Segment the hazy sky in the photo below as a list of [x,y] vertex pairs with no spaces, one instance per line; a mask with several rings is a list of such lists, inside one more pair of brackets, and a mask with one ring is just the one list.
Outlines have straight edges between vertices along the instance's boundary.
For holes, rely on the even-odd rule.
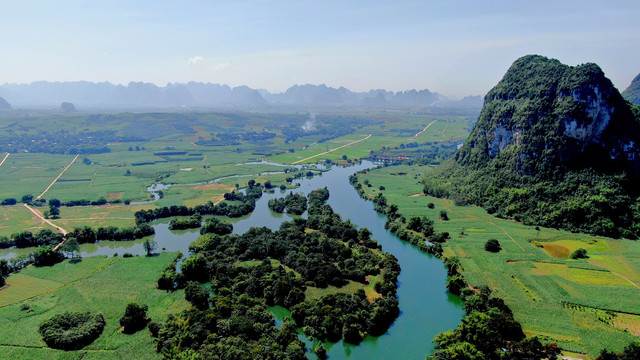
[[428,89],[452,96],[483,94],[496,84],[513,61],[523,55],[535,53],[555,58],[570,65],[597,62],[621,91],[640,71],[640,1],[490,0],[427,1],[329,0],[305,1],[184,0],[180,1],[112,0],[73,1],[69,0],[1,0],[0,5],[0,50],[0,83],[28,83],[39,80],[58,81],[107,81],[124,84],[133,81],[152,82],[162,86],[169,82],[197,81],[249,86],[279,92],[295,84],[326,84],[333,87],[343,86],[356,91],[383,88],[390,90]]

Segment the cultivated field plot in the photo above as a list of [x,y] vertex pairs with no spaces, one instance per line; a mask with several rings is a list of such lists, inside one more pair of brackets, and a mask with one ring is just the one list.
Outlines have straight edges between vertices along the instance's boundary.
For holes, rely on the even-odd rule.
[[16,154],[11,154],[0,168],[0,199],[13,198],[19,200],[23,195],[30,194],[37,196],[45,190],[69,163],[73,160],[74,156],[70,155],[36,154],[21,153]]
[[[503,298],[512,309],[516,318],[522,325],[527,335],[536,335],[550,342],[557,342],[563,349],[593,356],[605,347],[618,351],[640,335],[640,304],[638,300],[640,281],[640,243],[634,241],[603,238],[557,230],[527,226],[511,221],[494,218],[479,207],[456,206],[448,200],[423,196],[420,178],[430,168],[426,167],[393,166],[370,171],[361,177],[361,184],[367,179],[371,187],[363,186],[368,196],[376,196],[380,186],[386,187],[382,192],[389,202],[397,204],[404,217],[425,216],[436,221],[436,230],[450,232],[452,239],[446,243],[445,256],[459,256],[464,269],[463,274],[472,286],[487,285],[496,290],[495,295]],[[484,244],[491,238],[498,239],[503,250],[498,253],[484,251]],[[571,260],[567,255],[579,248],[587,249],[589,259]],[[444,221],[438,218],[441,210],[446,210],[450,220]],[[435,203],[433,210],[427,207],[427,203]]]
[[377,121],[376,125],[371,125],[358,129],[356,133],[324,142],[313,143],[300,150],[272,156],[268,160],[287,164],[296,163],[310,163],[322,160],[329,160],[340,163],[345,155],[349,159],[356,159],[369,157],[370,151],[386,148],[395,148],[411,143],[416,143],[420,144],[455,141],[462,141],[468,134],[472,118],[461,116],[408,115],[401,113],[396,114],[372,115],[372,119]]
[[[167,292],[156,289],[156,281],[164,267],[174,259],[175,253],[166,253],[151,257],[116,258],[90,257],[75,263],[68,260],[53,267],[31,267],[9,277],[6,286],[0,290],[0,351],[3,359],[99,359],[108,358],[131,359],[160,359],[159,354],[155,353],[152,339],[147,328],[131,335],[121,333],[119,321],[129,301],[149,305],[148,315],[153,321],[163,322],[169,314],[178,312],[188,307],[183,291]],[[40,323],[49,318],[64,311],[81,311],[100,312],[105,316],[106,326],[102,334],[96,341],[79,351],[61,351],[47,348],[37,331]]]

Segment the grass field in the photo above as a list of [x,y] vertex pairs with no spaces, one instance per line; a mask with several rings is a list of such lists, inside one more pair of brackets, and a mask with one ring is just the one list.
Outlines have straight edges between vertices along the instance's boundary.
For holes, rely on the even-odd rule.
[[[188,306],[183,291],[169,293],[156,289],[156,281],[164,267],[173,260],[175,253],[166,253],[151,257],[115,258],[91,257],[75,263],[68,260],[53,267],[29,267],[7,278],[7,285],[0,290],[0,352],[2,359],[160,359],[159,355],[155,353],[152,339],[146,329],[130,336],[120,332],[119,319],[124,313],[127,303],[134,301],[149,306],[148,316],[160,323],[170,314],[183,310]],[[67,311],[79,311],[102,312],[106,320],[106,326],[101,336],[96,341],[80,351],[60,351],[47,348],[38,332],[39,323],[55,315]]]
[[[488,285],[495,290],[496,295],[503,298],[514,312],[516,320],[520,321],[526,334],[539,336],[548,341],[556,342],[566,351],[588,355],[593,358],[603,348],[619,351],[640,334],[640,304],[637,300],[640,293],[640,242],[594,237],[589,235],[523,225],[516,222],[496,218],[477,207],[457,206],[448,200],[423,196],[420,177],[429,171],[429,167],[394,166],[373,170],[361,176],[361,183],[368,180],[372,187],[363,186],[368,196],[376,196],[382,184],[385,188],[383,192],[388,201],[399,206],[399,212],[405,216],[425,216],[435,220],[436,230],[450,232],[452,239],[446,243],[445,256],[458,256],[462,263],[464,276],[472,286]],[[498,239],[503,250],[496,254],[484,251],[485,242],[492,238]],[[570,260],[565,257],[578,247],[586,249],[590,257],[585,260]],[[450,220],[444,221],[438,218],[441,209],[447,211]],[[435,204],[434,210],[426,207],[429,201]]]

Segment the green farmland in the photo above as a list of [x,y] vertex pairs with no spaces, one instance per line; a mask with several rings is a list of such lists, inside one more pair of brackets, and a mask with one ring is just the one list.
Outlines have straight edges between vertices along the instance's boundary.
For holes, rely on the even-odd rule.
[[[52,267],[31,267],[9,277],[0,297],[0,352],[3,358],[22,359],[105,359],[121,358],[158,359],[159,355],[154,350],[152,340],[147,329],[129,335],[120,332],[119,319],[124,313],[127,303],[134,302],[149,305],[148,316],[154,321],[163,322],[169,314],[178,312],[188,307],[183,291],[167,292],[156,289],[156,282],[160,272],[176,257],[172,252],[150,257],[116,258],[95,257],[85,258],[78,262],[67,261]],[[39,324],[44,320],[66,311],[81,311],[100,312],[105,316],[106,326],[101,336],[92,344],[79,351],[65,351],[50,349],[44,344],[38,331]]]
[[[426,216],[435,221],[436,230],[450,232],[452,239],[445,243],[444,256],[457,256],[461,261],[465,278],[473,286],[487,285],[494,289],[496,295],[504,299],[514,312],[515,318],[521,323],[526,334],[530,336],[536,335],[548,342],[555,342],[568,352],[593,356],[605,348],[620,350],[640,334],[640,304],[637,299],[640,283],[640,244],[634,241],[612,239],[524,225],[511,221],[495,218],[478,207],[454,205],[450,200],[422,196],[421,177],[429,171],[428,167],[393,166],[373,170],[361,176],[361,183],[367,180],[372,187],[362,187],[371,198],[381,191],[378,187],[385,186],[383,193],[390,203],[398,205],[400,213],[405,216]],[[503,249],[498,254],[484,251],[484,243],[491,238],[498,240]],[[589,258],[584,260],[570,260],[567,255],[579,248],[587,249]],[[448,213],[449,221],[440,220],[439,215],[443,209]],[[427,208],[427,203],[434,203],[434,209]]]

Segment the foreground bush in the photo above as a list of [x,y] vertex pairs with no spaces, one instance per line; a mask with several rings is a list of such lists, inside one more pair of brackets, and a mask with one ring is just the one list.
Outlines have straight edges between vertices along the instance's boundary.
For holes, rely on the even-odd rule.
[[94,314],[88,313],[65,312],[65,313],[57,315],[47,320],[40,325],[39,331],[47,345],[52,348],[66,350],[76,350],[90,344],[100,336],[105,326],[105,321],[104,316],[100,313]]
[[135,303],[129,303],[126,308],[124,316],[120,320],[120,325],[124,327],[123,332],[128,334],[132,334],[146,327],[149,320],[146,315],[148,309],[148,305],[139,305]]

